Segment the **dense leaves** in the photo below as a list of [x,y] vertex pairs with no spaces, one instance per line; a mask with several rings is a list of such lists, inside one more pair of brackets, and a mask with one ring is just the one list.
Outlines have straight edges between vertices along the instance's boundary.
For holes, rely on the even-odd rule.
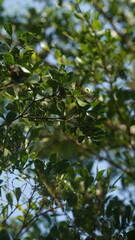
[[35,1],[43,4],[40,11],[31,6],[24,15],[4,14],[3,1],[0,1],[1,16],[0,55],[0,160],[0,239],[28,240],[32,239],[41,240],[54,240],[65,239],[80,240],[121,239],[130,240],[134,239],[135,218],[134,211],[135,207],[134,196],[135,165],[134,161],[135,155],[135,110],[134,55],[135,51],[134,44],[134,12],[135,6],[134,1],[93,1],[78,0],[74,1],[50,1]]

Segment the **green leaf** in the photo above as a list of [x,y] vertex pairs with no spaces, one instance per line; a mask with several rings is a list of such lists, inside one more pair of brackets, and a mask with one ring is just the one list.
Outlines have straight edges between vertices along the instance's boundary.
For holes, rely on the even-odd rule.
[[58,174],[65,174],[67,171],[67,167],[68,169],[69,163],[65,160],[61,160],[63,161],[59,161],[56,165],[54,165],[55,172]]
[[17,58],[19,57],[20,50],[18,46],[15,46],[13,47],[11,52],[14,57]]
[[[6,90],[6,92],[7,94],[12,96],[11,100],[12,99],[14,99],[16,95],[15,94],[13,87],[8,87]],[[8,104],[6,107],[7,109]],[[12,104],[12,103],[11,102],[11,104]]]
[[83,168],[79,169],[79,174],[84,178],[88,177],[89,175],[88,170],[86,168]]
[[8,53],[10,49],[8,45],[4,43],[0,42],[0,54],[4,54]]
[[34,36],[36,35],[31,32],[25,32],[21,34],[20,41],[22,44],[26,44],[31,41],[32,43],[32,40],[36,37]]
[[22,188],[18,187],[16,189],[15,187],[14,193],[16,197],[17,201],[18,202],[22,193],[21,189]]
[[11,111],[7,114],[6,119],[6,124],[9,125],[16,119],[16,115],[18,115],[14,112],[11,112]]
[[0,184],[2,184],[3,180],[1,178],[0,180]]
[[35,84],[39,82],[40,80],[40,75],[38,74],[33,74],[29,76],[25,82],[27,83],[31,83]]
[[78,198],[76,194],[74,192],[70,191],[66,193],[67,197],[67,201],[70,207],[71,206],[76,206],[77,202],[78,202]]
[[9,234],[7,230],[3,229],[0,231],[0,240],[12,240],[12,238],[10,234]]
[[39,173],[43,173],[44,169],[44,165],[43,161],[39,160],[41,159],[37,159],[34,161],[35,169],[36,170],[37,170],[38,175]]
[[75,0],[75,1],[78,5],[81,1],[82,0]]
[[11,46],[12,40],[11,38],[6,38],[5,41],[6,44],[10,46]]
[[134,240],[135,238],[135,230],[132,230],[128,232],[127,235],[128,240]]
[[33,49],[29,49],[24,53],[24,57],[31,56],[34,52],[34,50]]
[[78,142],[81,143],[85,138],[85,136],[79,136],[78,138]]
[[4,24],[4,28],[9,35],[12,36],[13,32],[13,27],[11,23],[8,22]]
[[110,29],[106,29],[105,31],[105,35],[108,41],[110,41],[111,37],[111,30]]
[[12,193],[10,192],[6,194],[6,198],[11,208],[12,208],[13,204],[13,200]]
[[95,30],[97,30],[101,28],[101,26],[102,26],[100,21],[98,20],[94,20],[92,23],[93,26]]
[[98,115],[103,113],[104,108],[103,104],[99,103],[95,106],[94,106],[92,110],[88,111],[90,114],[91,115],[95,117],[98,116]]
[[12,54],[7,53],[7,54],[4,55],[4,61],[5,65],[7,65],[12,64],[13,66],[14,62],[14,58]]
[[[15,101],[9,103],[6,107],[6,109],[12,111],[12,112],[16,112],[18,108],[18,103],[15,99]],[[6,92],[7,92],[7,91],[6,90]]]
[[84,107],[88,104],[87,103],[77,98],[76,99],[79,106]]
[[75,13],[75,17],[76,17],[81,20],[85,20],[85,19],[82,13],[76,12]]
[[25,72],[24,73],[29,75],[31,73],[28,69],[23,66],[19,65],[15,65],[18,67],[23,71],[21,72]]
[[50,156],[50,162],[55,163],[57,162],[58,157],[57,153],[52,153]]
[[25,165],[25,163],[26,163],[28,159],[28,155],[25,151],[24,149],[20,154],[20,158],[23,165]]
[[34,65],[32,69],[32,71],[35,71],[43,62],[42,58],[41,60],[37,61]]
[[102,178],[105,171],[106,170],[101,170],[97,172],[97,174],[96,178],[98,179]]

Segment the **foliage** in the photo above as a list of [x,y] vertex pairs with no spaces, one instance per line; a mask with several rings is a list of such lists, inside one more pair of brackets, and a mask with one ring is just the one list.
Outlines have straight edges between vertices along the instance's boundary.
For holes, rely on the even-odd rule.
[[[41,240],[58,240],[62,239],[81,240],[119,239],[132,240],[135,236],[134,191],[135,169],[135,109],[134,56],[135,52],[134,41],[134,13],[135,5],[134,1],[120,1],[116,0],[108,1],[97,1],[76,0],[72,1],[57,1],[57,5],[52,1],[46,1],[41,12],[31,7],[25,15],[20,17],[1,14],[0,57],[0,162],[0,240],[28,240],[32,239]],[[0,0],[0,10],[4,13],[2,2]]]

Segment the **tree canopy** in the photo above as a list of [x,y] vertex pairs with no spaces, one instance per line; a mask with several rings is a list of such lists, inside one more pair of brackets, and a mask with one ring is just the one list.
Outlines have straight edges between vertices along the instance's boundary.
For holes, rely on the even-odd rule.
[[42,4],[42,8],[29,7],[25,13],[11,14],[10,9],[5,13],[3,1],[0,1],[1,12],[0,17],[0,115],[0,240],[117,240],[135,240],[135,202],[134,198],[135,164],[135,61],[135,22],[134,17],[135,1],[117,0],[106,0],[96,1],[78,0],[40,1],[36,0],[35,4]]

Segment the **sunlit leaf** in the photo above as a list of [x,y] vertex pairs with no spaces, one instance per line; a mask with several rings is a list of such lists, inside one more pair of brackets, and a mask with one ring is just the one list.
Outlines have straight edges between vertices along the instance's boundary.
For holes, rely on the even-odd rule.
[[6,53],[8,54],[4,54],[4,61],[6,65],[13,64],[14,64],[14,58],[12,54]]

